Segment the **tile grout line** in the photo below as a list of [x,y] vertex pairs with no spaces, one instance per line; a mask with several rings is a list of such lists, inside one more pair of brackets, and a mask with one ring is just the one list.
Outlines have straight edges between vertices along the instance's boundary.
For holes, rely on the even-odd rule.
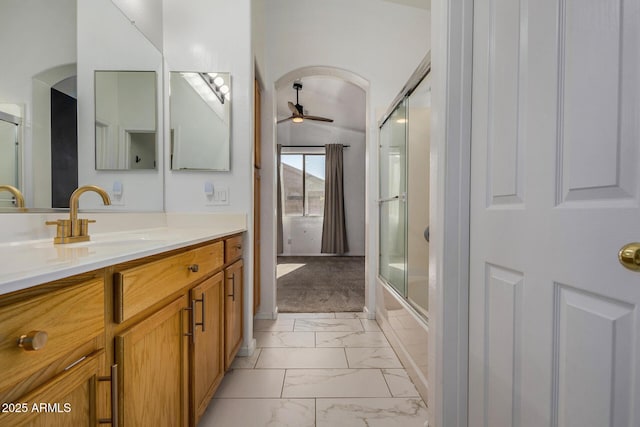
[[285,369],[284,371],[283,380],[281,388],[280,399],[284,399],[283,395],[285,383],[286,381],[287,373],[288,369]]
[[345,358],[347,365],[347,369],[351,369],[349,361],[346,350],[346,347],[343,347],[343,351],[344,351]]
[[384,369],[380,367],[380,371],[384,381],[387,386],[389,393],[390,397],[394,398],[395,397],[392,391],[386,376],[384,373]]

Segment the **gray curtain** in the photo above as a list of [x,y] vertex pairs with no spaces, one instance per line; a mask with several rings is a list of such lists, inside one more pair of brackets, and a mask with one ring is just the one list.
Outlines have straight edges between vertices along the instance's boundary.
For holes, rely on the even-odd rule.
[[277,144],[277,254],[283,254],[283,235],[282,202],[282,195],[281,172],[281,151],[282,147],[281,144]]
[[349,251],[345,221],[343,178],[343,145],[339,144],[327,144],[326,149],[325,172],[325,191],[324,214],[321,251],[322,253],[343,254]]

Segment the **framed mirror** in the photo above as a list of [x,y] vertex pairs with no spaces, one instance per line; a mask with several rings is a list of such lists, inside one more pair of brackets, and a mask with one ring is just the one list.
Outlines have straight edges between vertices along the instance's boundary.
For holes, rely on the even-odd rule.
[[200,72],[170,72],[170,158],[172,170],[197,170],[230,171],[230,144],[231,80],[230,73]]
[[156,91],[157,79],[155,71],[95,71],[95,116],[96,170],[119,170],[156,169],[157,139],[156,109],[157,101]]

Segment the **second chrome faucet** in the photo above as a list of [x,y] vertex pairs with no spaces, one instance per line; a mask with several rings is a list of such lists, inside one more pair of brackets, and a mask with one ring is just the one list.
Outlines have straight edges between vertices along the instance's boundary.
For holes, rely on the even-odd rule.
[[58,230],[54,239],[54,244],[60,244],[81,242],[91,240],[88,231],[88,224],[96,221],[95,220],[83,219],[78,219],[79,197],[84,193],[90,191],[94,192],[100,195],[103,201],[104,205],[110,205],[111,203],[109,196],[106,191],[99,187],[94,185],[85,185],[75,190],[70,197],[70,219],[62,219],[55,221],[47,221],[46,225],[56,225]]

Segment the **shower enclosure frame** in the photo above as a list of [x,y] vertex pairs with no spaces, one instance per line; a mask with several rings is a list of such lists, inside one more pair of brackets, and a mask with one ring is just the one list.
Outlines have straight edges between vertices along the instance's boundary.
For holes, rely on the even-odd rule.
[[[415,141],[410,145],[411,122],[422,125],[425,118],[424,114],[418,115],[412,104],[412,94],[425,82],[430,92],[430,55],[428,54],[393,101],[388,111],[379,122],[379,146],[378,167],[379,171],[378,196],[379,231],[378,236],[378,279],[388,285],[421,317],[428,322],[428,241],[426,241],[428,224],[429,152],[429,140],[425,143],[426,153],[420,153],[427,163],[423,171],[421,177],[426,181],[420,191],[411,188],[412,178],[409,165],[416,162],[416,158],[411,158],[411,150],[416,146]],[[409,205],[423,205],[417,218],[413,207],[410,215]],[[425,187],[427,191],[426,200],[420,200],[420,192],[424,193]],[[412,255],[419,251],[421,256]],[[417,228],[421,232],[416,236]]]

